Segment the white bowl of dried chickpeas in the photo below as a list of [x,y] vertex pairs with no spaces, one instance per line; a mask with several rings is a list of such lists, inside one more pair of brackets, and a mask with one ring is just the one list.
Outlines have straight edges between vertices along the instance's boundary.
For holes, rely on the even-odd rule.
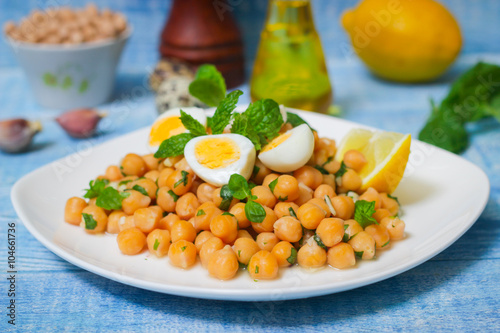
[[96,106],[109,100],[113,91],[116,69],[123,49],[133,30],[123,15],[106,9],[100,10],[92,3],[81,9],[73,9],[66,7],[34,11],[17,24],[13,22],[4,23],[4,31],[7,41],[12,48],[20,65],[24,70],[37,102],[42,106],[55,109],[64,109]]

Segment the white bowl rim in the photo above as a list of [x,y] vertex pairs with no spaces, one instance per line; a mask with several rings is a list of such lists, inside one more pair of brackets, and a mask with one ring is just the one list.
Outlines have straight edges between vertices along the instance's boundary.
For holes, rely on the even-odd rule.
[[127,29],[122,32],[118,37],[114,38],[109,38],[104,40],[92,42],[86,42],[79,44],[72,45],[70,44],[52,44],[34,43],[16,40],[4,34],[5,40],[10,44],[12,48],[16,48],[28,50],[45,51],[75,51],[86,50],[110,46],[111,45],[128,39],[131,35],[133,31],[133,26],[130,24],[128,24]]

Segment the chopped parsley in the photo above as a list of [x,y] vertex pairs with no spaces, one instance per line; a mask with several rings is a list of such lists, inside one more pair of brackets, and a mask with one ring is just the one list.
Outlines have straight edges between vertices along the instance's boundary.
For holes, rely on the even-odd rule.
[[329,173],[324,167],[319,165],[315,165],[314,168],[318,170],[324,175],[329,175]]
[[188,182],[188,178],[189,172],[182,170],[181,173],[182,178],[175,183],[174,184],[174,188],[175,188],[180,185],[183,184],[183,186],[187,186]]
[[159,243],[158,239],[155,239],[154,246],[153,244],[153,249],[156,251],[157,250],[159,245],[160,245],[160,241]]
[[225,216],[226,215],[234,217],[235,216],[231,213],[226,211],[227,212],[224,212],[220,215]]
[[347,172],[347,168],[344,162],[342,161],[339,169],[335,174],[336,179],[337,177],[341,177]]
[[296,262],[297,256],[297,251],[293,246],[291,249],[291,254],[287,259],[288,262],[292,265]]
[[298,218],[293,208],[291,207],[289,207],[288,210],[290,214],[290,216],[294,217],[294,218],[298,219]]
[[268,185],[272,193],[274,194],[274,190],[278,182],[278,176],[276,179],[269,183],[269,185]]
[[259,267],[260,266],[256,265],[255,270],[255,274],[258,274],[259,272]]
[[145,187],[143,187],[139,185],[134,185],[131,189],[139,192],[145,196],[149,196],[147,192],[144,188]]
[[181,247],[182,252],[184,252],[187,247],[188,246],[185,246]]
[[203,209],[199,209],[197,212],[196,216],[199,216],[206,215],[205,211]]
[[167,193],[173,198],[174,202],[178,202],[177,201],[179,198],[179,196],[172,191],[174,190],[169,190]]
[[319,246],[324,249],[327,250],[327,248],[322,241],[320,237],[316,234],[313,237],[314,239],[318,245]]

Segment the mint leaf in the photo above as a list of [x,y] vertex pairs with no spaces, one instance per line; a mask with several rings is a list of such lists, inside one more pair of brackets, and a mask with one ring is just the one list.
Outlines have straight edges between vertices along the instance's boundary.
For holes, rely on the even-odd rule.
[[375,212],[375,201],[370,202],[363,200],[358,200],[355,204],[354,219],[360,224],[363,229],[372,224],[379,224],[372,216]]
[[319,165],[315,165],[314,168],[320,171],[322,174],[326,175],[330,174],[329,173],[324,167]]
[[119,182],[118,186],[126,185],[126,184],[131,182],[134,180],[130,179],[127,179],[129,180],[124,180]]
[[364,253],[364,251],[354,251],[356,257],[361,258],[362,258],[362,257]]
[[304,124],[308,125],[311,129],[312,130],[314,130],[308,123],[295,113],[287,112],[287,123],[291,124],[293,126],[291,127],[296,127],[302,124]]
[[180,118],[181,121],[184,126],[193,136],[200,136],[205,135],[207,134],[204,126],[197,120],[190,115],[186,113],[182,110],[180,110],[181,115]]
[[283,124],[283,119],[278,105],[273,99],[262,99],[250,104],[246,111],[244,113],[248,119],[248,125],[257,133],[260,138],[261,144],[264,144],[278,136],[280,130]]
[[226,127],[230,122],[232,115],[232,113],[235,108],[239,98],[243,93],[241,90],[235,90],[227,95],[220,103],[217,108],[211,120],[211,124],[212,134],[221,134]]
[[298,218],[293,208],[291,207],[289,207],[288,210],[290,214],[290,216],[294,217],[294,218],[298,219]]
[[84,220],[85,225],[85,229],[89,230],[93,230],[95,229],[97,225],[97,221],[95,220],[91,214],[83,213],[82,212],[82,216]]
[[259,136],[253,127],[249,123],[247,115],[243,113],[234,113],[234,119],[231,128],[231,133],[238,134],[242,135],[248,138],[254,145],[256,150],[260,150],[262,145],[261,144],[261,140]]
[[155,158],[160,158],[175,157],[184,154],[184,150],[185,146],[194,136],[190,133],[183,133],[171,137],[168,139],[163,141],[160,146],[158,150],[154,155]]
[[232,192],[232,197],[242,200],[252,195],[247,181],[244,177],[240,175],[235,173],[236,174],[232,174],[229,180],[228,185],[229,190]]
[[210,106],[217,106],[226,94],[226,85],[224,79],[219,71],[213,65],[205,64],[199,67],[196,74],[195,79],[189,86],[189,90],[190,94],[206,104]]
[[198,210],[196,216],[199,216],[206,215],[205,211],[203,209],[199,209],[201,210]]
[[257,223],[261,223],[265,220],[266,214],[265,210],[262,205],[254,201],[250,200],[245,204],[245,214],[249,221],[252,222]]
[[109,210],[118,210],[122,208],[122,203],[123,199],[128,197],[131,193],[124,192],[120,192],[115,189],[111,187],[106,187],[104,191],[97,197],[96,201],[96,205],[102,208]]
[[399,207],[400,205],[401,207],[401,205],[397,197],[390,195],[392,194],[387,194],[387,197],[396,201]]
[[313,237],[317,244],[317,245],[326,250],[328,249],[324,244],[321,239],[316,233]]
[[172,191],[174,190],[169,190],[167,193],[173,198],[174,202],[177,202],[178,198],[179,200],[179,195],[176,194]]
[[291,265],[295,264],[297,257],[297,251],[293,246],[291,249],[291,254],[287,259],[287,260]]
[[268,185],[272,193],[274,194],[274,190],[278,182],[278,176],[276,179],[269,183],[269,185]]
[[226,184],[221,187],[220,196],[222,199],[222,201],[219,206],[220,209],[226,211],[228,210],[233,199],[233,192],[230,190],[228,185]]
[[86,193],[84,194],[84,198],[91,199],[96,197],[104,191],[105,187],[109,184],[109,180],[105,179],[96,179],[98,180],[93,180],[89,182],[89,189],[86,189]]
[[342,161],[339,169],[335,174],[336,179],[337,177],[341,177],[347,172],[347,168],[344,162]]
[[137,191],[146,196],[150,196],[149,195],[146,190],[142,186],[138,185],[134,185],[131,189]]
[[174,184],[174,188],[175,188],[180,185],[183,184],[183,186],[187,186],[188,180],[187,176],[189,175],[189,172],[182,170],[181,172],[181,176],[182,178],[175,183]]
[[234,217],[234,214],[231,213],[226,211],[227,212],[223,212],[221,215],[223,216],[226,215]]

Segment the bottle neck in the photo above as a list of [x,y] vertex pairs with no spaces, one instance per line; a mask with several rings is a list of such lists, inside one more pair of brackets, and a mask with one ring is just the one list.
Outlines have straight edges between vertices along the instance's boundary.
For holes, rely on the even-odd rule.
[[269,0],[266,22],[266,29],[273,31],[278,30],[287,30],[289,34],[302,34],[313,31],[315,30],[310,1],[308,0]]

